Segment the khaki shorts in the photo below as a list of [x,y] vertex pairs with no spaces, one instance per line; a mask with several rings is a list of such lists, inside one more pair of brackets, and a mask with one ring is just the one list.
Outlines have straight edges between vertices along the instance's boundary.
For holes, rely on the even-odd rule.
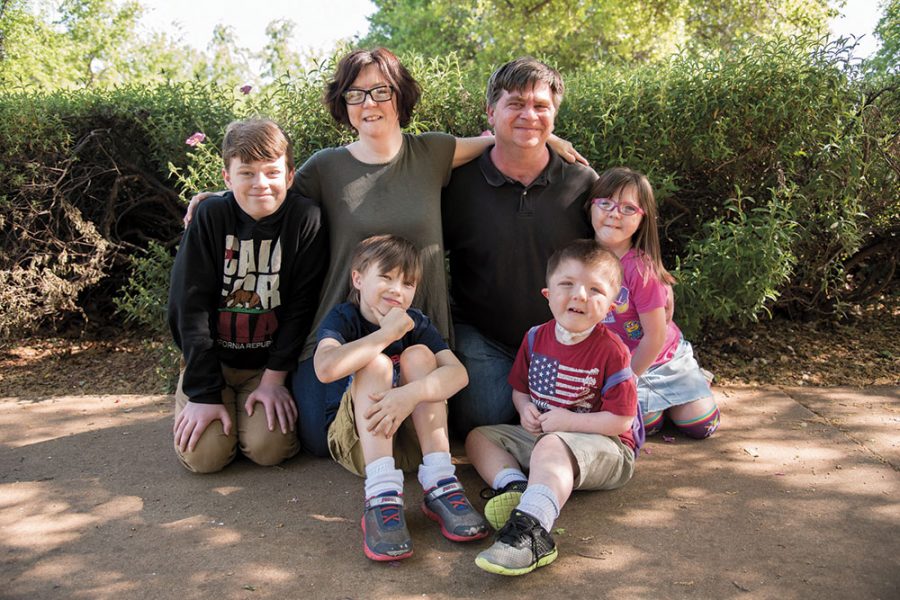
[[[360,476],[365,476],[365,460],[356,427],[353,401],[349,385],[344,393],[334,420],[328,428],[327,439],[330,454],[334,460],[350,471]],[[422,462],[422,453],[412,419],[407,417],[393,437],[393,449],[396,468],[406,471],[414,471]]]
[[561,439],[574,456],[578,468],[574,488],[580,490],[609,490],[619,488],[629,481],[633,474],[635,459],[634,452],[617,437],[596,434],[565,432],[546,433],[538,436],[529,433],[520,425],[496,425],[479,427],[475,429],[496,445],[503,448],[515,458],[523,469],[527,471],[535,445],[540,438],[549,435],[554,435]]

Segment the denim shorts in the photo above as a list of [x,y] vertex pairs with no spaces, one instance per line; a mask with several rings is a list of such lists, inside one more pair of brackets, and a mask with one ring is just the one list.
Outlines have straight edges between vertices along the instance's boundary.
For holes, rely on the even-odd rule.
[[682,337],[672,359],[664,363],[653,366],[637,378],[637,388],[638,400],[642,413],[661,411],[676,406],[714,396],[705,377],[694,357],[691,344]]

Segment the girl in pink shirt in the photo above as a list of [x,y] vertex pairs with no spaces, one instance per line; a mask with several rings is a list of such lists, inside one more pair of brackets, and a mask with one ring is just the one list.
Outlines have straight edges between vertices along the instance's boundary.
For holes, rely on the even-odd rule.
[[666,321],[665,309],[667,293],[666,286],[676,282],[662,265],[656,218],[656,204],[652,188],[645,175],[624,167],[618,167],[603,172],[592,188],[588,207],[596,241],[620,258],[624,273],[623,285],[616,303],[603,323],[623,340],[632,353],[631,368],[637,378],[638,399],[648,435],[660,431],[667,413],[675,426],[691,437],[700,439],[708,437],[718,429],[720,415],[707,379],[694,358],[691,346],[673,321]]

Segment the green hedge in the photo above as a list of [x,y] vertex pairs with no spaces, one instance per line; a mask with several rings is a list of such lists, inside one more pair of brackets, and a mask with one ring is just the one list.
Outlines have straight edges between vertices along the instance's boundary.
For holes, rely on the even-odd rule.
[[[782,40],[703,59],[680,57],[653,67],[592,67],[566,75],[567,94],[557,121],[557,133],[573,142],[598,170],[622,164],[647,172],[658,192],[664,256],[679,281],[677,319],[692,337],[721,332],[775,308],[808,314],[836,314],[846,306],[882,292],[893,280],[898,255],[900,90],[897,77],[871,90],[840,45],[821,46],[798,40]],[[199,85],[177,85],[49,95],[7,94],[0,101],[0,218],[5,252],[0,264],[0,331],[26,330],[75,309],[90,318],[109,313],[109,299],[116,297],[127,315],[148,325],[159,322],[159,310],[151,308],[179,233],[183,200],[195,190],[221,187],[217,149],[226,123],[233,119],[262,113],[281,122],[293,137],[299,161],[320,148],[349,142],[353,133],[332,123],[320,97],[333,62],[244,95]],[[485,126],[482,91],[488,73],[465,73],[452,55],[441,59],[403,58],[426,92],[409,128],[414,131],[443,130],[459,135],[477,135]],[[209,136],[203,144],[191,149],[183,141],[197,130]]]

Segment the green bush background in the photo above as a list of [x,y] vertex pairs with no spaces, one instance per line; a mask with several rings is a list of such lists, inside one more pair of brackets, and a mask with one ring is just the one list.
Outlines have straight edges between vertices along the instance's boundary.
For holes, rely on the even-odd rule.
[[[572,141],[598,172],[612,165],[626,165],[647,172],[657,191],[664,259],[678,279],[676,319],[692,338],[718,334],[776,309],[804,315],[833,315],[882,291],[894,281],[900,202],[900,88],[897,77],[867,81],[849,58],[846,43],[819,44],[797,40],[778,40],[704,58],[684,56],[651,67],[593,66],[565,76],[568,90],[557,121],[557,134]],[[227,122],[254,114],[273,117],[291,134],[300,161],[318,149],[351,141],[353,132],[335,126],[321,102],[322,87],[333,65],[327,62],[318,69],[283,79],[247,95],[195,83],[46,94],[8,92],[0,97],[0,211],[4,253],[0,260],[0,330],[5,336],[76,315],[87,321],[108,318],[113,300],[128,319],[162,332],[162,305],[170,259],[180,235],[184,200],[196,190],[221,188],[218,147]],[[433,60],[407,55],[403,59],[425,92],[409,130],[476,135],[484,128],[483,89],[488,73],[465,72],[453,56]],[[185,139],[198,130],[208,139],[193,149]]]

